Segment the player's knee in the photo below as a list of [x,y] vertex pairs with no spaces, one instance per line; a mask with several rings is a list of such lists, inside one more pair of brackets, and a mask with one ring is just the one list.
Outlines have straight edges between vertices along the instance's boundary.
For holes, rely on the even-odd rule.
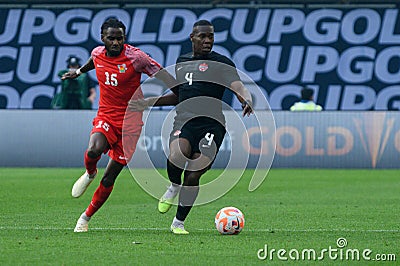
[[199,182],[201,175],[201,173],[197,172],[193,172],[189,174],[185,177],[184,184],[186,186],[199,186]]
[[88,156],[92,158],[96,158],[102,154],[105,149],[103,146],[103,145],[94,144],[90,143],[87,152],[88,152]]
[[96,158],[101,155],[101,151],[98,149],[93,148],[95,147],[89,147],[87,151],[87,155],[91,158]]
[[191,187],[195,186],[199,186],[199,180],[197,179],[198,180],[194,179],[187,179],[187,181],[185,181],[183,185],[186,186],[193,186]]
[[99,133],[94,133],[90,138],[88,147],[87,152],[88,150],[88,156],[92,158],[96,158],[102,154],[106,149],[108,145],[107,138],[106,140],[105,136]]

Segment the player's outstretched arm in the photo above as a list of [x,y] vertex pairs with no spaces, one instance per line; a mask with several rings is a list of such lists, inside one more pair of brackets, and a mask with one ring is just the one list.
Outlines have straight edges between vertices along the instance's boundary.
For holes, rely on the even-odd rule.
[[231,83],[231,89],[236,95],[238,99],[242,104],[243,112],[243,116],[247,115],[248,116],[253,113],[253,109],[252,98],[251,94],[248,89],[246,89],[241,81],[235,81]]
[[81,73],[85,73],[95,68],[94,63],[92,57],[90,57],[86,63],[81,67],[79,69],[75,69],[71,70],[63,75],[61,78],[62,80],[67,79],[74,79],[78,77]]
[[178,84],[178,83],[174,77],[164,68],[162,68],[153,76],[162,81],[164,81],[162,82],[177,95],[176,90],[173,89],[176,88]]
[[142,111],[146,109],[151,106],[161,106],[176,105],[178,102],[178,97],[175,93],[170,93],[165,95],[157,97],[150,97],[143,99],[130,100],[128,104],[129,109],[132,111]]
[[133,100],[133,99],[129,101],[128,106],[131,111],[142,111],[146,109],[151,106],[162,106],[175,105],[179,102],[177,85],[178,84],[175,78],[170,74],[169,74],[167,70],[163,68],[154,75],[158,79],[164,82],[167,87],[171,89],[172,93],[156,97],[151,97],[143,99],[137,99]]

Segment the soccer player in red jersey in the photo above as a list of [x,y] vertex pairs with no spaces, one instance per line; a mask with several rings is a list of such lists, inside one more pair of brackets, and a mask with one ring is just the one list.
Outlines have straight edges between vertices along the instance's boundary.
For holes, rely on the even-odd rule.
[[85,173],[73,184],[72,197],[80,197],[85,191],[97,174],[97,164],[102,154],[108,152],[110,159],[100,183],[94,194],[90,204],[78,220],[74,232],[87,232],[89,220],[104,203],[112,192],[115,180],[123,168],[132,157],[142,128],[142,112],[126,112],[128,103],[131,99],[144,98],[140,88],[141,73],[159,78],[167,85],[174,83],[175,79],[165,71],[159,71],[163,68],[145,53],[133,46],[125,44],[126,35],[126,27],[122,22],[116,19],[109,19],[101,25],[101,39],[104,45],[93,49],[90,59],[80,68],[67,73],[61,78],[66,79],[72,79],[77,77],[82,73],[95,69],[100,89],[99,109],[94,119],[88,147],[84,155]]

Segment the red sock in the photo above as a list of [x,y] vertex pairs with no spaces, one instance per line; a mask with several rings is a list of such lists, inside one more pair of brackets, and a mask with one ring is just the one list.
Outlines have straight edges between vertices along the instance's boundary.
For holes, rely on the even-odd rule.
[[96,158],[92,158],[88,156],[87,151],[85,151],[84,159],[84,163],[87,171],[89,174],[90,175],[94,173],[95,173],[97,166],[97,162],[100,160],[101,156],[99,156]]
[[85,212],[88,217],[91,217],[104,203],[107,199],[111,193],[113,189],[113,186],[107,187],[105,187],[100,181],[100,184],[98,188],[96,190],[92,198],[91,202]]

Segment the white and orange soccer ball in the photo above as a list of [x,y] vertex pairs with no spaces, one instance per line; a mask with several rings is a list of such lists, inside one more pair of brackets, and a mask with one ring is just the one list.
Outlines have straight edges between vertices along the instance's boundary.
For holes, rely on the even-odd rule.
[[216,215],[215,220],[215,225],[217,230],[222,234],[226,235],[230,235],[239,234],[242,230],[244,227],[245,221],[243,213],[237,208],[235,207],[225,207],[220,210]]

